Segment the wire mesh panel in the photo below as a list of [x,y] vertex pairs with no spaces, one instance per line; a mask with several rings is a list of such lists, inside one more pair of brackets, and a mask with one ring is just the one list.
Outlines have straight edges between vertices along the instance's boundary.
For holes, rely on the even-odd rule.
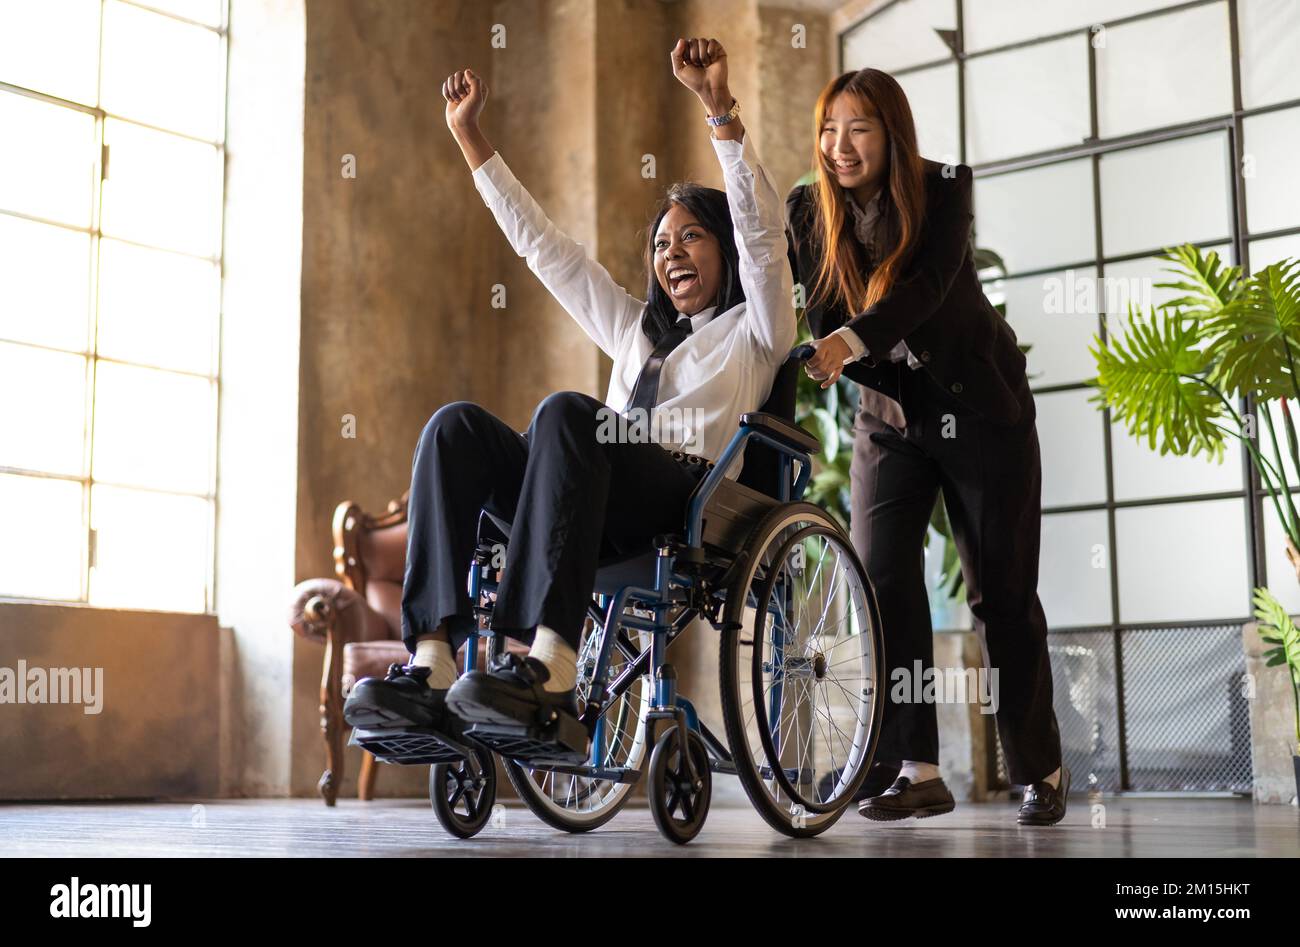
[[[1095,788],[1105,791],[1118,791],[1121,787],[1116,665],[1112,634],[1108,631],[1049,632],[1048,644],[1053,672],[1054,707],[1059,727],[1064,760],[1072,775],[1072,790]],[[1005,788],[1011,786],[1004,751],[991,721],[996,747],[995,778],[990,788]]]
[[1242,691],[1245,662],[1238,625],[1219,625],[1121,631],[1129,786],[1134,791],[1216,791],[1249,792],[1252,780],[1248,705]]
[[1118,790],[1121,784],[1115,651],[1112,634],[1104,631],[1049,633],[1048,642],[1053,674],[1054,706],[1060,732],[1063,757],[1072,774],[1073,786],[1080,790],[1093,787],[1106,791]]
[[[1250,792],[1252,778],[1248,705],[1244,693],[1245,663],[1238,624],[1144,629],[1120,629],[1128,783],[1123,782],[1121,766],[1117,666],[1111,631],[1052,632],[1048,639],[1053,671],[1054,702],[1066,765],[1070,768],[1075,790]],[[1009,785],[1004,752],[997,740],[995,787]]]

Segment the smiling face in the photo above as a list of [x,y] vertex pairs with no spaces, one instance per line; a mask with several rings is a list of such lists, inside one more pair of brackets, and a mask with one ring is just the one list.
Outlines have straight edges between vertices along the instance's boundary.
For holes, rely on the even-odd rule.
[[842,92],[831,102],[820,131],[820,148],[828,168],[842,188],[852,191],[860,204],[874,197],[887,180],[888,136],[876,110],[868,104],[860,104],[857,97]]
[[660,222],[654,237],[654,271],[659,284],[679,312],[693,315],[715,303],[721,279],[722,255],[717,238],[698,222],[697,218],[683,205],[674,202]]

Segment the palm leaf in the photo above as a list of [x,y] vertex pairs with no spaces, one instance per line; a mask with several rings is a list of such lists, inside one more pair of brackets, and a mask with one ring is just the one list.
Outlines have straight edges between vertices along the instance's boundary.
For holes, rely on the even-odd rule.
[[1194,320],[1185,319],[1180,311],[1140,313],[1130,302],[1127,332],[1106,344],[1096,335],[1090,350],[1099,368],[1094,384],[1100,391],[1088,400],[1110,406],[1115,419],[1124,422],[1131,436],[1146,440],[1150,449],[1179,455],[1205,452],[1222,463],[1226,432],[1215,423],[1222,415],[1223,403],[1216,393],[1206,387],[1203,377],[1210,367],[1207,355],[1196,346],[1202,335]]
[[1254,615],[1260,621],[1259,632],[1262,640],[1279,643],[1277,647],[1265,652],[1267,666],[1278,666],[1284,663],[1289,667],[1295,711],[1296,753],[1300,755],[1300,631],[1292,621],[1286,610],[1276,599],[1267,588],[1259,587],[1254,590],[1253,601],[1255,606]]
[[1278,647],[1268,650],[1271,665],[1285,663],[1290,667],[1293,680],[1300,685],[1300,631],[1282,606],[1267,588],[1255,588],[1253,597],[1255,617],[1260,621],[1259,632],[1263,640],[1276,643]]
[[1271,265],[1246,280],[1230,302],[1207,320],[1206,329],[1216,337],[1206,351],[1215,367],[1210,380],[1228,394],[1237,395],[1255,394],[1265,399],[1300,396],[1295,374],[1300,365],[1300,259]]
[[1218,252],[1210,251],[1203,256],[1195,245],[1188,243],[1164,251],[1156,257],[1175,263],[1175,267],[1162,267],[1163,270],[1181,275],[1184,279],[1174,282],[1155,283],[1159,287],[1183,290],[1189,294],[1167,302],[1158,308],[1178,308],[1187,316],[1197,317],[1216,313],[1231,302],[1240,291],[1241,268],[1236,266],[1220,267]]

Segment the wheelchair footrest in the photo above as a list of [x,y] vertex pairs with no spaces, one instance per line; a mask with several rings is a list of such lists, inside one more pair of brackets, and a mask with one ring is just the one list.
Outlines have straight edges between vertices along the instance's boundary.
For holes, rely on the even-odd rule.
[[381,762],[408,765],[447,763],[461,761],[465,756],[464,750],[430,728],[409,727],[398,729],[354,729],[348,744],[357,746],[371,753]]
[[566,714],[560,714],[556,721],[544,727],[539,726],[478,723],[467,729],[466,736],[496,751],[501,756],[521,762],[562,766],[574,766],[586,763],[589,755],[587,730],[581,722]]

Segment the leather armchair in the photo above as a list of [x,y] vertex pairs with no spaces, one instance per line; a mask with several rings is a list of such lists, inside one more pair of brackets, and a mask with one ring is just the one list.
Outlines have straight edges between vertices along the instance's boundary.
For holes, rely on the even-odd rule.
[[[384,676],[390,663],[406,663],[410,656],[401,640],[401,601],[406,554],[408,493],[389,503],[386,513],[374,517],[349,500],[338,505],[332,522],[335,577],[306,579],[294,588],[288,624],[296,634],[325,645],[320,697],[321,727],[324,734],[326,767],[317,786],[327,806],[334,806],[344,773],[344,742],[348,727],[342,717],[343,701],[356,680],[369,676]],[[373,755],[364,753],[357,794],[362,801],[373,798],[377,771]]]

